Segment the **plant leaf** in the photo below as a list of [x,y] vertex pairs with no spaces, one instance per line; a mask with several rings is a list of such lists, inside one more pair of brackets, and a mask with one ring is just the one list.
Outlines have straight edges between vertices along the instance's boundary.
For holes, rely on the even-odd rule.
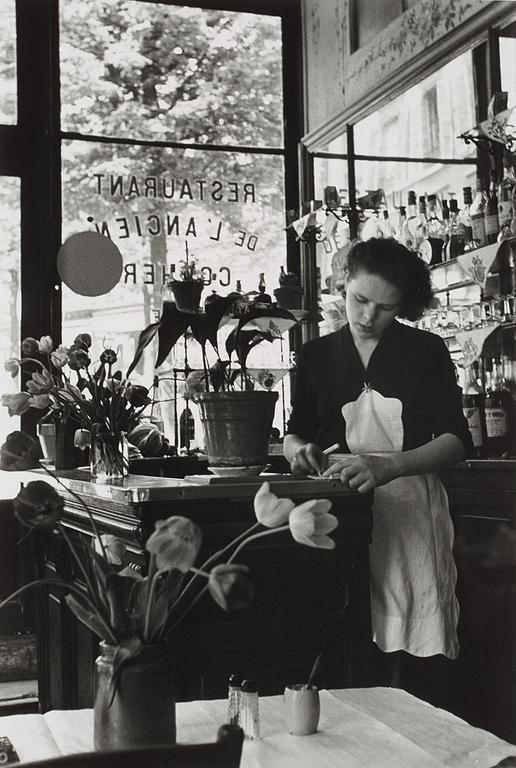
[[160,320],[150,325],[140,333],[136,350],[132,361],[127,371],[126,377],[129,377],[131,373],[137,365],[145,348],[149,345],[161,327],[161,320]]
[[156,368],[162,364],[181,335],[186,332],[187,328],[191,325],[192,319],[196,316],[191,313],[180,312],[173,302],[163,302],[163,313],[159,323],[158,334],[159,342],[158,353],[155,365]]
[[120,676],[123,666],[133,658],[135,658],[143,651],[143,645],[139,637],[131,636],[122,640],[117,644],[113,658],[113,672],[110,681],[110,698],[108,706],[109,708],[112,704],[117,689]]
[[99,637],[107,642],[112,642],[114,638],[113,633],[102,620],[99,615],[79,603],[79,601],[72,595],[65,595],[65,601],[77,618]]

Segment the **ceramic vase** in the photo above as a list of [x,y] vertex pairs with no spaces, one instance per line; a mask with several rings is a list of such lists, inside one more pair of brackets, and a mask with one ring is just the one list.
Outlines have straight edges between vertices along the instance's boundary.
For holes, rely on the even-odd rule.
[[115,646],[102,641],[99,646],[100,654],[95,662],[94,745],[97,751],[119,750],[154,745],[170,745],[176,742],[175,702],[170,649],[163,646],[148,646],[135,658],[127,662],[122,668],[114,683],[113,678],[113,662]]

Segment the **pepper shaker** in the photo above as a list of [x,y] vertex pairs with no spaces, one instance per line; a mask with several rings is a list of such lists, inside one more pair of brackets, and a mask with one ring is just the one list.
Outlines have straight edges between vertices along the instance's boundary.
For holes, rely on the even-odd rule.
[[251,679],[247,679],[242,682],[241,690],[240,725],[243,729],[245,738],[255,740],[260,738],[259,705],[257,686],[255,681]]

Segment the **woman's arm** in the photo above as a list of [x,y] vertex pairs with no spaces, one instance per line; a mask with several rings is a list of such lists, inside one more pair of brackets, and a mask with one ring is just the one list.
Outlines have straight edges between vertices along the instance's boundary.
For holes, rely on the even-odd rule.
[[323,454],[321,448],[316,444],[305,440],[294,434],[290,434],[285,435],[283,447],[284,456],[289,461],[292,473],[303,474],[320,474],[325,470],[328,464],[327,456]]
[[417,448],[406,451],[380,455],[368,454],[362,454],[346,456],[335,462],[323,472],[323,476],[330,477],[337,477],[350,487],[363,493],[385,484],[396,478],[401,477],[438,472],[461,461],[465,456],[466,452],[463,443],[456,435],[449,433],[444,433],[429,442]]

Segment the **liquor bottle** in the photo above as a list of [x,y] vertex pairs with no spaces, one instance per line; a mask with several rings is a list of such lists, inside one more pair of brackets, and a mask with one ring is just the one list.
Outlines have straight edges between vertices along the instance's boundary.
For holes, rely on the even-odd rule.
[[464,239],[464,250],[465,252],[473,250],[476,247],[473,241],[472,222],[471,220],[470,207],[472,203],[472,192],[471,187],[468,186],[463,188],[463,206],[458,215],[458,230]]
[[465,244],[463,230],[459,229],[458,216],[458,204],[456,199],[450,199],[449,218],[449,236],[446,255],[447,260],[455,258],[464,252]]
[[442,262],[443,255],[444,231],[443,219],[441,218],[436,194],[430,194],[428,198],[427,220],[428,224],[428,237],[432,250],[431,266]]
[[470,207],[470,212],[472,228],[472,239],[476,247],[481,247],[487,244],[484,219],[484,214],[487,202],[487,196],[484,182],[481,177],[477,177],[476,194],[474,199]]
[[447,248],[449,237],[449,224],[450,214],[447,200],[443,198],[442,205],[443,234],[442,257],[442,261],[444,261],[448,258],[447,255]]
[[417,250],[416,243],[417,208],[417,200],[415,191],[408,191],[407,218],[407,231],[410,237],[409,242],[406,243],[407,247],[412,250]]
[[428,238],[428,223],[426,211],[426,199],[424,195],[419,197],[419,211],[416,219],[415,232],[415,237],[418,254],[421,259],[427,264],[431,264],[433,253],[431,244]]
[[387,209],[382,210],[382,217],[379,224],[379,228],[381,235],[385,238],[393,237],[393,229],[390,222],[389,213]]
[[511,227],[512,220],[516,213],[513,209],[513,197],[516,193],[516,178],[512,164],[511,156],[507,149],[504,151],[503,162],[504,170],[503,177],[498,187],[498,203],[499,229],[498,240],[502,240],[512,236]]
[[264,273],[260,273],[258,288],[258,293],[255,297],[255,302],[266,303],[272,303],[272,299],[270,295],[266,291],[266,286],[265,282]]
[[487,435],[485,411],[485,402],[486,396],[477,381],[477,374],[476,365],[475,363],[467,368],[465,372],[465,383],[462,401],[463,413],[468,423],[468,427],[472,438],[474,449],[474,454],[476,458],[484,458],[487,454]]
[[398,210],[398,220],[394,229],[394,238],[404,245],[410,250],[412,247],[412,238],[408,230],[406,210],[405,206],[400,206]]
[[195,423],[193,415],[189,407],[185,407],[181,414],[179,423],[180,443],[180,447],[190,448],[191,441],[195,439]]
[[488,456],[501,456],[508,453],[511,445],[511,433],[510,428],[513,404],[511,395],[505,384],[500,365],[493,358],[490,385],[485,401],[485,407]]
[[490,170],[490,181],[484,213],[484,223],[486,240],[488,244],[496,243],[499,231],[498,202],[496,176],[496,171]]

